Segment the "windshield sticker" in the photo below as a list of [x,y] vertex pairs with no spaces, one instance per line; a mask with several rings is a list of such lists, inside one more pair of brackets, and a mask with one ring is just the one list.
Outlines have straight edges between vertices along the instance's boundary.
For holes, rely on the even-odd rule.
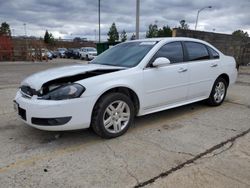
[[155,45],[156,43],[156,41],[149,41],[145,42],[141,42],[140,45]]

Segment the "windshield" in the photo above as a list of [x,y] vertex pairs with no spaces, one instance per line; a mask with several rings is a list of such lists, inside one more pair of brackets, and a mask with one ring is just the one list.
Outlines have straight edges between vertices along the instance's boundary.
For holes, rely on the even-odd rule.
[[155,41],[151,42],[133,42],[123,43],[113,47],[96,57],[91,63],[95,64],[99,64],[115,66],[128,67],[133,67],[137,65],[152,48],[156,43]]

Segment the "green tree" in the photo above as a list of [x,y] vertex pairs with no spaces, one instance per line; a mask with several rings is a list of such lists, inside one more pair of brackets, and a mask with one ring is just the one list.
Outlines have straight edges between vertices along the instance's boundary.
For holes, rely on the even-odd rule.
[[5,22],[3,22],[0,27],[0,35],[4,35],[11,36],[11,32],[9,24]]
[[124,42],[127,40],[127,34],[125,30],[123,30],[120,35],[121,41]]
[[55,41],[54,37],[52,33],[50,33],[49,36],[50,40],[49,38],[49,44],[54,45]]
[[114,42],[119,40],[119,34],[116,27],[115,23],[112,23],[112,24],[108,33],[109,34],[107,34],[109,38],[108,39],[109,42]]
[[158,37],[158,28],[157,24],[150,24],[147,32],[146,33],[146,38],[151,38]]
[[161,37],[172,37],[172,32],[171,28],[167,25],[168,26],[163,26],[163,28],[160,28],[158,31],[158,35],[156,36]]
[[243,31],[244,30],[237,30],[232,33],[233,36],[244,37],[249,37],[249,34],[248,33]]
[[54,44],[55,40],[52,33],[49,33],[47,29],[44,36],[44,42],[48,44]]
[[48,30],[46,30],[44,37],[44,42],[48,44],[50,40],[50,36]]
[[182,20],[179,22],[180,24],[179,28],[181,29],[188,30],[189,29],[189,25],[187,24],[185,20]]
[[135,34],[133,33],[130,39],[131,40],[135,40],[136,38]]

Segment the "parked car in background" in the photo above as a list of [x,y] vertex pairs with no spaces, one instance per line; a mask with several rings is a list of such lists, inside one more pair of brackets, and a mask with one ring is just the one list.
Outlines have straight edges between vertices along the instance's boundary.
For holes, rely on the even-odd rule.
[[47,58],[51,60],[53,59],[53,53],[52,55],[51,51],[46,51],[45,55],[47,55]]
[[[41,56],[43,60],[46,60],[48,57],[48,49],[44,48],[42,48],[41,51]],[[51,55],[51,54],[50,53],[50,55]]]
[[70,58],[79,59],[80,57],[79,49],[78,49],[70,48],[72,49],[68,49],[65,53],[65,57],[67,58]]
[[82,65],[69,66],[48,70],[32,75],[24,80],[15,97],[15,105],[19,115],[24,122],[38,129],[56,131],[80,129],[91,127],[99,135],[106,138],[113,138],[121,135],[125,133],[133,122],[135,116],[140,116],[176,107],[203,100],[206,100],[209,105],[213,106],[217,106],[222,104],[226,96],[228,87],[236,81],[237,75],[236,63],[234,58],[225,55],[209,43],[197,39],[176,37],[169,38],[156,38],[130,41],[119,44],[109,49],[98,56],[88,64]]
[[80,50],[80,59],[91,60],[92,60],[97,56],[97,52],[96,48],[92,47],[82,47]]
[[52,54],[52,58],[57,58],[57,53],[56,52],[51,50],[50,53]]
[[65,52],[68,50],[65,48],[58,48],[57,51],[57,56],[61,58],[65,58]]

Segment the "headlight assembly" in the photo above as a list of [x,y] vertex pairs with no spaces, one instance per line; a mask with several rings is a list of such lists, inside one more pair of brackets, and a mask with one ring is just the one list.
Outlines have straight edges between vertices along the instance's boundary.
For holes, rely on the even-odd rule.
[[40,99],[49,100],[61,100],[77,98],[81,96],[81,95],[85,90],[85,88],[79,84],[74,83],[74,84],[65,85],[58,87],[57,88],[52,90],[48,93],[40,98]]

